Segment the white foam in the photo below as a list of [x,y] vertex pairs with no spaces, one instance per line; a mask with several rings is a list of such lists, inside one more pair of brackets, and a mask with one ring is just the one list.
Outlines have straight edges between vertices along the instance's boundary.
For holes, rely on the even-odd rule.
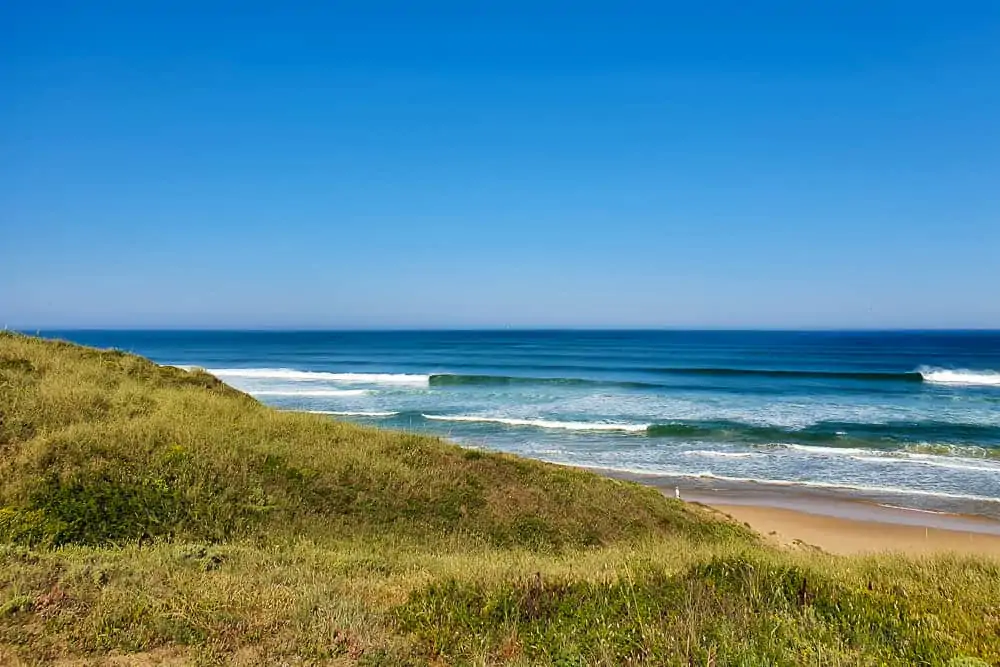
[[956,499],[995,503],[1000,503],[1000,498],[975,495],[894,487],[880,487],[831,482],[813,481],[799,481],[741,477],[719,475],[709,471],[690,473],[662,470],[614,467],[573,463],[552,462],[575,467],[598,470],[604,470],[643,475],[704,479],[712,479],[729,482],[791,487],[817,488],[850,490],[875,493]]
[[[985,459],[990,458],[991,449],[995,452],[996,450],[974,445],[959,445],[944,443],[933,443],[925,442],[908,445],[901,450],[912,458],[923,458],[952,457],[971,459]],[[949,453],[939,453],[943,451]]]
[[945,384],[966,385],[1000,386],[1000,372],[988,370],[949,369],[929,367],[924,366],[917,369],[926,382]]
[[699,456],[713,458],[757,458],[765,456],[766,454],[750,452],[731,452],[707,450],[690,450],[682,453],[688,456]]
[[308,397],[342,397],[363,395],[370,392],[364,389],[297,389],[295,390],[277,390],[255,391],[249,392],[253,395],[258,396],[285,396]]
[[845,448],[795,444],[793,443],[774,443],[769,446],[778,448],[798,451],[816,454],[835,455],[857,455],[870,453],[871,450],[856,448]]
[[779,480],[732,477],[717,475],[709,471],[698,473],[677,475],[685,477],[706,478],[717,479],[721,481],[746,482],[782,486],[797,486],[819,488],[854,490],[866,492],[900,495],[909,495],[958,499],[996,503],[1000,503],[1000,498],[994,498],[970,494],[964,494],[895,487],[881,487],[832,482]]
[[947,512],[923,509],[913,508],[883,503],[877,504],[881,507],[897,510],[929,514],[942,515],[952,515],[952,513]]
[[321,410],[308,410],[304,412],[312,414],[321,414],[335,416],[343,416],[366,417],[378,418],[391,417],[399,414],[398,412],[386,411],[343,411]]
[[919,457],[902,454],[898,456],[889,455],[877,456],[852,456],[852,460],[881,463],[905,463],[959,470],[989,472],[1000,474],[1000,466],[971,465],[959,462],[944,460],[938,457]]
[[845,456],[853,460],[868,462],[885,463],[908,463],[960,470],[979,471],[1000,473],[1000,463],[994,466],[965,463],[961,457],[955,456],[922,454],[896,450],[883,451],[854,448],[842,448],[802,445],[787,443],[774,446],[784,449],[788,449],[808,453],[814,453],[826,455]]
[[283,368],[219,368],[206,371],[220,378],[263,380],[310,381],[336,382],[354,384],[385,384],[428,385],[430,375],[417,374],[355,373],[340,373],[313,371],[305,371]]
[[466,415],[434,415],[422,414],[424,418],[437,421],[484,423],[495,423],[513,426],[519,426],[580,431],[608,431],[645,432],[649,424],[637,424],[606,422],[570,422],[536,419],[527,419]]

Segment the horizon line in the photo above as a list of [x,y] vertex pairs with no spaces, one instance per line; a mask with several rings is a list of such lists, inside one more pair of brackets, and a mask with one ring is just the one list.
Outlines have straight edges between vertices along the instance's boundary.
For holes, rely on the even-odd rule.
[[175,327],[171,326],[149,327],[107,326],[59,326],[29,327],[4,325],[3,330],[29,334],[33,333],[86,332],[128,332],[143,333],[164,332],[219,333],[448,333],[475,332],[491,333],[504,332],[650,332],[723,332],[746,333],[890,333],[955,332],[1000,333],[1000,327],[736,327],[676,326],[651,327],[615,326],[505,326],[433,327],[246,327]]

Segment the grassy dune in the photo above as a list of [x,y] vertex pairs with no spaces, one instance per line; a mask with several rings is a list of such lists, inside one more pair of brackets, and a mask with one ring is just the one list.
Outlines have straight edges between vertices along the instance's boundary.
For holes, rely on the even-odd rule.
[[431,664],[1000,665],[1000,563],[968,559],[838,558],[810,551],[778,551],[742,526],[639,486],[510,456],[465,450],[437,439],[342,424],[321,416],[276,412],[204,373],[161,367],[135,356],[5,333],[0,335],[0,664]]

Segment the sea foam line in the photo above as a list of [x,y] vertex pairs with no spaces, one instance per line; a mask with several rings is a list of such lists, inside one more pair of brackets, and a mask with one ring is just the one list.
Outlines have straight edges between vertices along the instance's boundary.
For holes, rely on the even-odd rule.
[[880,487],[831,482],[780,480],[719,475],[709,471],[691,473],[632,468],[611,467],[591,464],[569,463],[562,461],[549,461],[558,464],[587,469],[602,470],[632,474],[660,477],[700,479],[711,479],[728,482],[790,487],[836,489],[895,495],[902,495],[956,499],[1000,504],[1000,498],[975,495],[894,487]]
[[851,459],[860,461],[880,463],[904,463],[958,470],[988,472],[1000,474],[1000,466],[994,466],[972,465],[940,460],[935,458],[885,455],[881,456],[850,456]]
[[955,516],[953,513],[941,511],[916,508],[912,508],[885,503],[884,503],[877,504],[881,507],[897,510],[900,510],[912,512],[929,514],[951,516]]
[[766,456],[766,454],[757,452],[732,452],[708,450],[690,450],[683,452],[683,455],[690,456],[697,456],[713,458],[758,458]]
[[637,424],[602,422],[571,422],[537,419],[526,419],[482,416],[464,415],[437,415],[421,414],[425,419],[437,421],[477,423],[495,423],[513,426],[522,426],[540,428],[582,431],[606,431],[645,432],[649,424]]
[[430,375],[418,374],[361,373],[341,373],[314,371],[305,371],[283,368],[217,368],[206,371],[221,378],[269,380],[306,381],[319,381],[361,384],[385,384],[428,385]]
[[791,443],[772,443],[761,447],[772,449],[781,449],[790,450],[813,454],[819,454],[839,456],[844,456],[868,454],[874,451],[866,449],[845,447],[830,447],[815,445],[806,445]]
[[1000,473],[1000,464],[995,466],[985,465],[978,465],[961,462],[970,459],[959,455],[938,455],[910,452],[903,450],[888,450],[826,447],[788,443],[780,443],[772,446],[778,449],[785,449],[809,453],[840,456],[845,456],[855,460],[874,462],[896,463],[911,463],[948,468],[995,472]]
[[1000,498],[994,498],[972,494],[951,493],[942,491],[932,491],[920,489],[909,489],[897,487],[880,487],[833,482],[779,480],[746,478],[717,475],[709,471],[679,475],[686,477],[716,479],[721,481],[744,482],[781,486],[796,486],[817,488],[841,489],[877,493],[884,493],[898,495],[909,495],[958,499],[995,503],[1000,503]]
[[388,411],[344,411],[322,410],[308,410],[304,412],[312,414],[319,414],[335,416],[372,417],[370,418],[382,418],[395,416],[399,414],[398,412]]
[[364,389],[298,389],[296,390],[273,390],[255,391],[249,392],[253,395],[258,396],[284,396],[307,397],[342,397],[363,395],[370,392]]

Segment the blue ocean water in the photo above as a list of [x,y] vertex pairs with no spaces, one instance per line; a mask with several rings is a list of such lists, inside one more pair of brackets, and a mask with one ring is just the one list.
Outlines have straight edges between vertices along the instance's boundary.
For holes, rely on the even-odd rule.
[[466,445],[510,452],[552,462],[700,480],[708,484],[741,482],[843,491],[902,506],[1000,516],[1000,332],[479,331],[357,332],[65,331],[43,333],[98,347],[113,347],[145,355],[162,364],[203,367],[227,382],[280,409],[312,411],[362,423],[442,435]]

